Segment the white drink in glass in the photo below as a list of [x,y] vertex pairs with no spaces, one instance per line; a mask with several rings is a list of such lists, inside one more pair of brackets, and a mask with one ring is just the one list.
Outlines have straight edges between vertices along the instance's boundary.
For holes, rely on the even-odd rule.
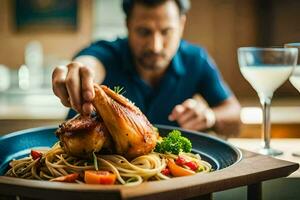
[[[289,79],[289,80],[294,87],[300,92],[300,65],[297,65],[294,70],[294,71],[292,75]],[[298,157],[300,157],[300,152],[296,151],[298,152],[293,152],[292,155]]]
[[[263,95],[265,97],[272,97],[273,94],[276,89],[280,86],[288,79],[291,74],[293,70],[293,66],[270,66],[266,67],[266,66],[262,67],[258,66],[244,67],[243,66],[240,68],[242,74],[245,78],[251,85],[256,91],[259,95]],[[298,80],[300,84],[300,79],[298,79]]]
[[290,80],[291,84],[300,92],[300,65],[296,66],[296,67],[292,75],[289,80]]
[[263,147],[259,151],[261,154],[275,156],[280,155],[284,152],[274,149],[270,147],[271,132],[270,113],[270,107],[273,94],[275,90],[287,80],[292,73],[294,68],[297,61],[298,53],[298,49],[294,48],[271,48],[249,47],[240,47],[238,50],[238,59],[241,73],[245,78],[257,92],[259,97],[263,112],[262,115],[263,116],[262,131]]

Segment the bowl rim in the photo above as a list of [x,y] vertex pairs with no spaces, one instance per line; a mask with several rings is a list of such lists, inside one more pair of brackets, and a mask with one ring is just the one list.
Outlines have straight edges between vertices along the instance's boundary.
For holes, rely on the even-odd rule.
[[[7,186],[9,185],[25,187],[33,189],[50,189],[56,191],[63,191],[67,190],[76,191],[92,191],[96,190],[99,192],[118,192],[120,193],[127,188],[131,188],[131,186],[117,185],[108,186],[98,185],[85,184],[69,183],[62,183],[45,181],[24,179],[16,178],[12,177],[0,176],[0,185],[3,184]],[[201,173],[190,176],[182,177],[178,177],[167,180],[156,181],[144,182],[139,185],[134,187],[141,187],[155,185],[166,185],[171,184],[178,181],[184,183],[192,179],[196,179],[196,177],[207,176],[214,173],[229,169],[237,164],[243,159],[243,155],[241,150],[233,145],[217,137],[206,134],[202,132],[187,130],[182,128],[166,125],[154,124],[155,127],[170,130],[176,129],[191,134],[201,135],[202,137],[206,137],[210,139],[218,142],[231,148],[236,154],[237,158],[233,164],[224,168],[213,171],[209,173]],[[37,131],[41,131],[49,129],[54,129],[58,127],[52,125],[50,126],[46,126],[26,129],[10,133],[1,137],[0,138],[0,142],[3,140],[30,132]],[[190,184],[190,186],[197,185],[197,183],[195,182]]]

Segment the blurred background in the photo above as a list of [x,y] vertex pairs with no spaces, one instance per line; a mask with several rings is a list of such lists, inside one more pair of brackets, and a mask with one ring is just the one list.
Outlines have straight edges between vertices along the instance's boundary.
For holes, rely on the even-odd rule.
[[[112,40],[126,35],[123,13],[121,9],[121,0],[0,0],[0,128],[0,135],[25,128],[55,124],[56,125],[65,118],[67,110],[52,93],[51,84],[51,74],[54,67],[68,63],[74,54],[92,41],[103,39]],[[296,0],[191,0],[192,7],[189,13],[186,27],[183,38],[206,48],[215,60],[226,81],[239,99],[243,107],[241,116],[243,124],[240,137],[260,137],[260,124],[261,120],[258,97],[247,81],[241,76],[237,61],[237,48],[241,46],[281,46],[285,43],[292,42],[300,42],[300,11],[300,1]],[[272,106],[273,137],[300,137],[300,95],[288,80],[274,95]]]

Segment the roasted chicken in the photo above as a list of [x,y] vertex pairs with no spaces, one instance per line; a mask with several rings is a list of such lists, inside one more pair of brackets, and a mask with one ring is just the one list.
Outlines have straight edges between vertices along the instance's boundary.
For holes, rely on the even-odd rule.
[[102,86],[94,85],[95,93],[95,97],[93,101],[93,104],[96,109],[97,113],[103,118],[104,123],[113,139],[116,151],[119,154],[129,158],[132,158],[149,153],[153,150],[156,144],[158,133],[142,112],[131,102],[126,98],[103,85]]
[[59,138],[62,146],[67,153],[75,156],[86,157],[90,157],[93,152],[98,152],[104,148],[109,150],[110,152],[122,155],[128,158],[132,158],[149,153],[154,149],[158,137],[158,133],[156,130],[140,110],[136,106],[123,96],[117,93],[105,86],[94,85],[95,97],[92,103],[96,110],[97,115],[85,116],[78,115],[74,118],[63,123],[56,132],[56,134]]
[[62,148],[69,154],[74,156],[83,157],[91,157],[93,152],[97,152],[104,148],[112,148],[112,144],[111,137],[101,118],[94,114],[90,116],[86,116],[78,115],[71,119],[61,124],[56,132],[57,137],[59,138]]

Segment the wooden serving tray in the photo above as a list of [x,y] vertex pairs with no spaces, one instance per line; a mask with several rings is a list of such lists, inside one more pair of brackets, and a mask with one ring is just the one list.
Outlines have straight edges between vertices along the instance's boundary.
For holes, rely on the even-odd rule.
[[[239,150],[223,141],[203,135],[196,133],[192,133],[184,132],[190,137],[194,139],[201,138],[196,144],[196,149],[201,153],[205,153],[212,155],[212,160],[217,159],[214,164],[222,166],[215,171],[205,174],[198,174],[191,176],[175,178],[168,180],[147,182],[137,186],[127,186],[115,185],[111,186],[80,184],[51,182],[43,181],[29,180],[0,176],[0,200],[2,195],[19,196],[28,198],[49,199],[82,199],[86,200],[91,199],[153,199],[157,200],[174,199],[188,199],[192,198],[211,199],[211,193],[241,186],[248,186],[248,199],[261,199],[261,182],[267,180],[288,176],[299,168],[299,164],[291,162],[285,161],[243,150]],[[5,143],[1,144],[1,140],[6,142],[19,137],[30,136],[32,142],[32,137],[38,137],[40,142],[41,136],[45,137],[48,133],[41,130],[37,130],[41,132],[40,136],[37,132],[32,135],[27,131],[20,133],[14,133],[12,137],[0,138],[0,144],[1,148],[0,157],[1,162],[1,152],[7,152],[7,148],[12,148],[17,145],[10,145],[3,148]],[[160,126],[161,131],[168,128]],[[27,145],[28,141],[24,143],[24,137],[22,142]]]
[[0,193],[6,195],[18,195],[32,198],[49,199],[93,199],[154,199],[158,200],[173,199],[184,199],[202,196],[215,192],[246,185],[250,186],[249,190],[254,192],[247,197],[256,196],[252,199],[259,199],[260,193],[259,185],[255,185],[263,181],[287,176],[298,169],[299,164],[281,160],[266,156],[257,154],[247,151],[243,151],[244,158],[238,163],[227,168],[206,174],[200,174],[192,176],[176,178],[170,180],[147,182],[135,187],[125,186],[112,186],[90,185],[86,185],[59,183],[19,179],[7,177],[0,177]]

